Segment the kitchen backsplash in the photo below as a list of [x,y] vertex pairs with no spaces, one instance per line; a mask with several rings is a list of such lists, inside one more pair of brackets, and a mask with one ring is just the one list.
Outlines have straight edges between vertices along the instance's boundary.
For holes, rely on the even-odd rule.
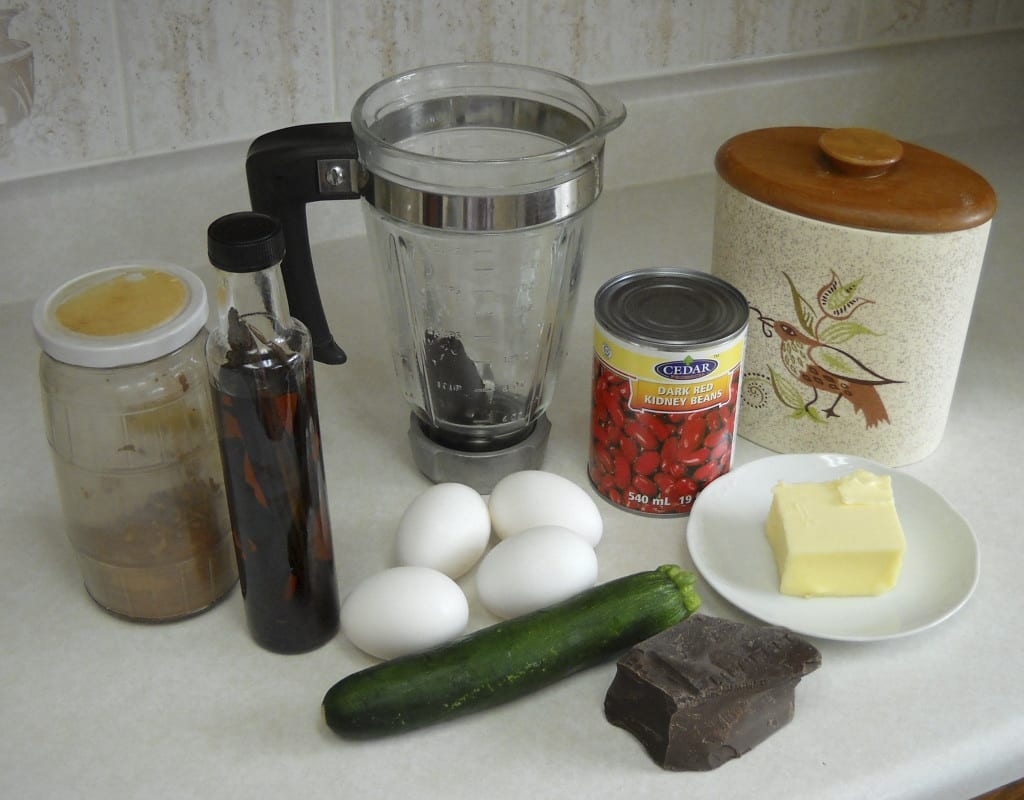
[[249,138],[263,131],[293,123],[345,118],[360,91],[383,76],[428,63],[464,60],[502,60],[546,66],[598,84],[639,79],[772,56],[855,49],[895,42],[954,36],[1024,26],[1024,0],[258,0],[27,0],[15,4],[6,39],[0,42],[0,180],[65,170],[81,165]]

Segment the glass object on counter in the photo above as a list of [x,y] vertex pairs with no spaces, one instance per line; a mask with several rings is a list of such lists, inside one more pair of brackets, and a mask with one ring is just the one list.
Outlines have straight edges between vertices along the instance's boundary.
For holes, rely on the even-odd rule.
[[94,271],[70,281],[36,303],[33,322],[42,351],[39,365],[45,426],[51,450],[69,540],[74,548],[89,595],[107,611],[137,621],[165,621],[183,618],[211,607],[233,587],[237,579],[204,359],[208,307],[204,283],[192,272],[172,265],[151,263],[116,266]]
[[319,431],[310,336],[304,324],[290,317],[280,271],[285,242],[279,223],[269,216],[242,211],[216,220],[208,229],[209,258],[217,273],[218,324],[207,341],[207,356],[241,585],[249,631],[259,645],[274,652],[294,653],[312,650],[332,638],[339,628],[339,605]]
[[430,65],[382,80],[362,93],[351,111],[351,122],[303,125],[264,134],[249,147],[246,169],[253,208],[279,217],[289,237],[283,271],[293,312],[312,329],[317,360],[338,364],[346,357],[333,339],[322,308],[306,233],[306,204],[316,201],[361,199],[369,244],[376,263],[396,374],[411,411],[408,433],[414,463],[432,482],[464,482],[486,495],[505,474],[541,467],[551,426],[547,416],[563,356],[583,270],[591,210],[602,192],[604,140],[626,117],[620,100],[559,73],[523,65],[480,62]]
[[27,42],[11,38],[9,28],[12,20],[19,13],[19,9],[0,9],[0,155],[5,155],[10,148],[13,127],[30,115],[33,102],[34,86],[34,64],[32,48]]

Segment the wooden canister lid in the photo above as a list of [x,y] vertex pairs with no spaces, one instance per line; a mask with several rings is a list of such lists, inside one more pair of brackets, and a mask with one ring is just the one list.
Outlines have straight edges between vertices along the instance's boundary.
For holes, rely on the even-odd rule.
[[755,130],[732,137],[719,148],[714,164],[722,179],[742,193],[777,208],[814,219],[839,225],[897,233],[940,233],[970,229],[991,220],[996,208],[996,195],[989,182],[968,167],[951,158],[873,130],[862,128],[777,127]]

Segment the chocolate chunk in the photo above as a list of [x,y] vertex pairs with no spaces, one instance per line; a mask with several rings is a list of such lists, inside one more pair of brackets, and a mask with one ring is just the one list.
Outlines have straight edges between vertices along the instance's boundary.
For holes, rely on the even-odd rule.
[[699,614],[631,648],[618,662],[616,675],[605,698],[606,719],[633,734],[662,768],[673,770],[711,770],[747,752],[790,721],[794,713],[794,690],[801,677],[820,667],[821,654],[814,646],[784,628],[743,624]]

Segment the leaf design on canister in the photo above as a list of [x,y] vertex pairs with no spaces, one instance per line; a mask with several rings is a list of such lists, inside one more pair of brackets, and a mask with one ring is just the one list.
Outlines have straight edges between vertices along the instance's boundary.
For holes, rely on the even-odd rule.
[[820,331],[819,340],[824,343],[833,345],[843,343],[861,335],[881,336],[882,334],[877,333],[863,325],[853,322],[838,322]]
[[813,327],[816,315],[813,306],[800,293],[791,277],[786,272],[782,272],[789,285],[795,312],[798,321],[802,328],[809,334],[813,334]]
[[789,408],[803,410],[805,401],[799,390],[789,381],[773,369],[769,367],[772,388],[775,394],[782,403]]
[[834,270],[831,273],[831,279],[819,289],[817,296],[818,304],[823,313],[828,317],[840,320],[849,318],[859,306],[875,302],[856,295],[864,277],[858,278],[846,284],[842,284],[840,279]]

